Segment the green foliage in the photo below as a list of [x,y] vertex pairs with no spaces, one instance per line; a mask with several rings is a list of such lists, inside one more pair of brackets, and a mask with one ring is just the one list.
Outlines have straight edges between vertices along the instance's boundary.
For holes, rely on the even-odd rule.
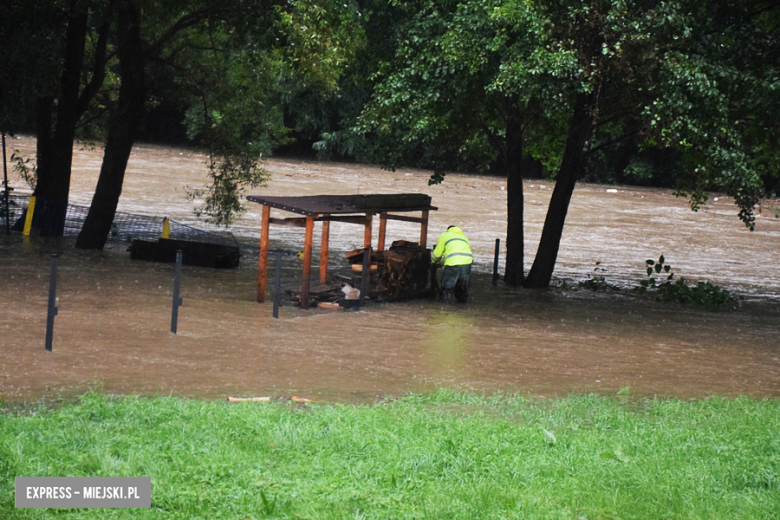
[[209,173],[212,181],[207,190],[193,189],[188,189],[188,200],[204,199],[204,204],[195,208],[194,212],[199,218],[207,215],[214,224],[227,226],[232,224],[235,218],[247,210],[241,200],[247,188],[254,188],[265,186],[269,177],[268,172],[259,166],[258,158],[247,154],[239,150],[228,151],[223,150],[218,155],[214,155],[208,163]]
[[716,518],[770,520],[780,515],[780,466],[777,459],[780,401],[714,398],[695,401],[629,398],[585,396],[546,400],[441,390],[428,395],[412,395],[370,406],[312,404],[299,407],[285,402],[232,404],[168,398],[110,397],[88,393],[78,404],[0,416],[0,509],[6,517],[35,518],[64,515],[73,518],[104,518],[107,510],[13,510],[13,480],[15,476],[151,476],[152,485],[151,510],[112,509],[116,518],[411,518],[517,518],[540,519],[605,518]]
[[30,157],[24,157],[18,150],[14,150],[10,157],[10,161],[12,164],[12,171],[18,175],[31,189],[34,189],[37,181],[37,166]]
[[[700,282],[695,286],[689,286],[681,276],[676,282],[672,282],[674,275],[671,271],[671,266],[665,262],[665,258],[662,254],[657,262],[650,259],[646,261],[648,278],[640,281],[640,285],[634,289],[642,295],[650,289],[657,291],[657,301],[697,304],[710,312],[716,312],[722,310],[735,310],[738,306],[737,300],[729,291],[707,282]],[[655,275],[660,275],[666,279],[659,284],[656,280]]]
[[[578,287],[598,292],[604,292],[608,289],[615,290],[619,290],[619,287],[616,286],[607,282],[604,274],[591,274],[587,280],[578,282]],[[606,273],[606,269],[601,266],[601,262],[596,262],[596,266],[593,271],[596,273]]]
[[187,108],[185,120],[188,136],[208,155],[209,185],[188,189],[190,200],[203,198],[203,204],[196,207],[194,213],[217,224],[228,225],[247,208],[242,201],[246,189],[264,186],[269,176],[260,164],[277,146],[289,143],[290,130],[285,123],[285,107],[300,106],[301,99],[306,99],[308,109],[295,109],[301,126],[316,125],[312,107],[337,89],[340,75],[362,37],[356,16],[356,7],[350,3],[296,1],[289,3],[250,3],[245,6],[229,4],[225,19],[217,17],[178,35],[176,42],[165,49],[162,56],[175,70],[180,99]]

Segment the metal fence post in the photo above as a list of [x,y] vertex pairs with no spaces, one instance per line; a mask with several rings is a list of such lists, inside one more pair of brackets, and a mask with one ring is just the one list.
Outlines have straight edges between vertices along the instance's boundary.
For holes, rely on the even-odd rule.
[[278,320],[280,301],[280,291],[281,265],[282,251],[275,251],[275,260],[276,264],[275,271],[275,286],[274,290],[273,313],[273,317]]
[[498,270],[499,261],[500,247],[500,239],[496,239],[495,245],[495,249],[493,269],[493,276],[492,283],[495,287],[497,285],[497,281],[499,277]]
[[182,271],[182,251],[177,249],[176,258],[174,282],[173,297],[171,323],[171,327],[170,331],[175,334],[177,333],[178,315],[178,308],[183,304],[183,300],[180,297],[180,287]]
[[369,247],[364,248],[362,269],[361,284],[358,307],[362,308],[364,304],[364,300],[365,296],[369,283],[368,283],[370,275],[370,254],[371,248]]
[[3,159],[4,181],[4,195],[5,211],[6,233],[10,236],[10,217],[9,194],[10,190],[9,185],[7,170],[6,153],[6,145],[5,134],[3,131],[2,136],[2,155]]
[[56,306],[56,287],[58,263],[58,258],[56,254],[52,254],[49,294],[45,343],[45,350],[50,352],[52,351],[53,335],[54,318],[58,313],[58,309]]

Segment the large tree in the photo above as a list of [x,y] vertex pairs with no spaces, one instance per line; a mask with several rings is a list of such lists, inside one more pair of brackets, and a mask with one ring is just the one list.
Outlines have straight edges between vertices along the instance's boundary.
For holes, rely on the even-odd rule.
[[[459,160],[483,170],[498,162],[507,176],[507,256],[505,280],[514,286],[524,281],[523,171],[529,157],[538,155],[541,140],[535,127],[543,120],[554,126],[556,119],[551,107],[556,105],[546,82],[534,76],[552,74],[550,67],[564,67],[572,61],[561,55],[541,55],[545,40],[543,21],[533,9],[515,10],[512,19],[493,15],[501,3],[494,0],[482,0],[461,4],[451,2],[425,1],[389,8],[395,18],[395,50],[386,60],[375,64],[373,93],[355,126],[355,131],[366,138],[359,157],[379,162],[390,168],[398,166],[417,151],[424,165],[434,167],[431,184],[444,181],[444,170]],[[516,70],[511,82],[505,80],[505,68],[511,66]]]
[[51,2],[13,2],[3,9],[2,38],[6,44],[2,60],[7,63],[0,86],[3,127],[30,129],[33,125],[37,135],[36,169],[37,179],[34,194],[38,199],[35,224],[44,236],[61,234],[68,201],[73,146],[79,126],[91,117],[84,118],[104,82],[109,54],[107,50],[110,20],[107,16],[110,3],[93,0],[60,0]]
[[[679,195],[689,195],[694,211],[706,198],[706,189],[717,188],[734,197],[739,217],[752,231],[755,221],[753,209],[764,192],[761,171],[769,168],[777,171],[778,152],[759,151],[746,140],[745,119],[760,112],[755,102],[765,103],[777,97],[772,84],[777,78],[776,56],[764,62],[747,63],[734,55],[745,55],[739,48],[745,45],[732,31],[759,45],[761,55],[775,54],[766,44],[776,38],[778,4],[715,2],[703,7],[694,2],[658,2],[597,0],[581,3],[562,1],[540,1],[539,8],[551,22],[552,36],[559,46],[577,56],[577,73],[569,77],[562,93],[573,99],[567,140],[534,264],[526,280],[525,287],[545,287],[550,284],[571,197],[589,140],[599,133],[607,144],[640,133],[644,144],[678,150],[689,173],[679,180]],[[777,138],[776,122],[763,128]]]
[[[185,109],[190,106],[187,123],[192,139],[209,150],[212,182],[203,192],[208,196],[204,212],[227,224],[240,208],[241,184],[256,185],[264,179],[258,160],[284,138],[284,121],[274,115],[285,101],[280,93],[297,89],[312,92],[333,90],[340,70],[361,38],[353,3],[268,0],[199,0],[194,2],[129,0],[56,0],[52,2],[12,2],[4,11],[1,26],[3,39],[13,50],[2,54],[0,63],[17,72],[14,77],[5,73],[0,81],[0,122],[3,130],[13,131],[34,124],[38,139],[35,227],[42,226],[42,235],[61,235],[68,201],[73,146],[80,130],[91,124],[90,136],[106,136],[105,154],[95,197],[77,245],[86,248],[103,247],[121,192],[126,164],[147,99],[148,83],[165,74],[180,79],[178,92],[169,91]],[[276,98],[268,97],[275,88]]]
[[507,273],[510,284],[522,282],[522,248],[513,248],[522,237],[522,189],[516,188],[522,175],[521,157],[527,153],[544,162],[556,181],[534,264],[523,283],[527,287],[546,287],[551,281],[570,201],[585,155],[631,139],[640,145],[677,149],[692,175],[679,191],[690,194],[694,210],[703,199],[703,189],[717,186],[736,198],[742,220],[752,227],[752,208],[761,192],[760,168],[774,168],[777,154],[763,146],[760,154],[746,142],[744,111],[757,118],[757,103],[736,99],[762,70],[755,92],[761,100],[773,99],[771,80],[776,70],[755,59],[752,68],[732,55],[737,37],[728,35],[729,30],[757,30],[764,56],[776,32],[771,8],[748,12],[748,4],[726,3],[704,8],[693,2],[527,0],[487,0],[463,4],[431,0],[414,3],[399,19],[394,58],[378,67],[373,97],[365,109],[358,129],[376,140],[373,148],[384,165],[395,166],[410,146],[422,146],[426,153],[441,157],[452,153],[478,154],[490,143],[499,157],[504,157],[509,171]]
[[270,91],[278,90],[286,74],[287,82],[306,81],[324,89],[333,88],[341,66],[358,37],[351,10],[336,2],[316,3],[267,0],[190,4],[183,8],[174,1],[170,6],[156,3],[141,14],[140,3],[134,0],[116,0],[118,19],[117,39],[121,84],[117,106],[112,116],[99,180],[87,218],[77,240],[77,248],[101,249],[107,239],[120,197],[126,166],[144,106],[146,69],[152,65],[157,73],[166,67],[179,77],[181,99],[189,105],[187,122],[191,137],[202,144],[210,154],[209,171],[212,182],[203,190],[196,190],[193,195],[207,195],[204,213],[213,216],[218,223],[228,224],[242,208],[240,197],[243,187],[261,185],[266,175],[259,165],[262,156],[284,133],[283,121],[274,116],[276,103],[265,103]]

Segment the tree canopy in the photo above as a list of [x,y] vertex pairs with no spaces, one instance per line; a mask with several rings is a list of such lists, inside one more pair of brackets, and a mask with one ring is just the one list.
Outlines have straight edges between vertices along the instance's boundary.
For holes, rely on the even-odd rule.
[[[760,142],[767,135],[776,136],[776,56],[770,56],[777,33],[777,6],[760,7],[748,2],[700,5],[694,2],[658,2],[613,0],[567,1],[486,0],[464,3],[433,0],[391,5],[400,13],[394,54],[390,60],[376,65],[374,90],[354,129],[369,138],[369,155],[394,168],[408,151],[421,146],[433,166],[456,153],[476,159],[483,168],[496,157],[505,161],[509,177],[508,214],[508,281],[542,288],[550,282],[571,195],[586,155],[631,139],[640,146],[673,149],[679,152],[686,174],[678,179],[679,194],[689,195],[694,211],[704,201],[706,189],[721,189],[735,198],[740,217],[751,230],[754,225],[753,207],[762,195],[766,177],[777,173],[777,150]],[[510,246],[521,239],[522,189],[515,180],[522,177],[522,156],[530,156],[544,163],[556,183],[537,255],[527,279],[522,276],[522,249]],[[437,167],[431,182],[441,182],[444,173]]]

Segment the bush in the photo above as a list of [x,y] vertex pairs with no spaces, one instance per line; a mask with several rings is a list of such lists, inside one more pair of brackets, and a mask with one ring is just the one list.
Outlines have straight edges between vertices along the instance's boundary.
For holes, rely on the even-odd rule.
[[[659,295],[655,298],[659,301],[683,303],[693,303],[700,306],[709,311],[716,312],[723,309],[730,310],[735,310],[738,305],[737,299],[727,290],[707,282],[700,282],[695,286],[689,286],[681,276],[676,282],[672,282],[674,275],[671,271],[671,266],[665,263],[664,255],[661,255],[658,261],[646,260],[648,279],[640,281],[640,285],[635,290],[643,295],[648,289],[654,289]],[[657,274],[663,274],[667,275],[665,281],[659,284],[653,276]]]

